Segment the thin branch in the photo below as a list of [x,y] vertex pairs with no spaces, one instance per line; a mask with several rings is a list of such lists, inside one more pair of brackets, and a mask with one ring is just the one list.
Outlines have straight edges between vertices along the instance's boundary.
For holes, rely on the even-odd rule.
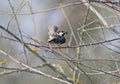
[[[101,14],[90,4],[88,0],[81,0],[86,7],[90,7],[89,8],[99,19],[104,26],[108,28],[108,24],[107,23]],[[89,3],[84,3],[87,2]]]
[[13,61],[18,64],[28,69],[37,73],[41,75],[52,79],[57,80],[64,83],[69,84],[73,84],[69,82],[58,78],[50,75],[48,75],[39,70],[37,70],[23,63],[12,57],[12,56],[1,50],[0,49],[0,53],[1,53],[7,56]]
[[60,72],[59,71],[58,69],[51,64],[45,59],[41,56],[40,56],[38,52],[36,52],[28,45],[22,41],[21,40],[21,39],[8,30],[4,28],[4,27],[0,25],[0,29],[1,29],[5,31],[16,39],[26,47],[24,48],[26,48],[37,57],[43,61],[43,62],[47,64],[47,66],[53,70],[54,71],[58,73],[66,80],[72,82],[72,81],[68,79],[66,75]]
[[[119,37],[117,38],[116,38],[108,40],[97,42],[87,44],[83,44],[76,46],[64,46],[60,48],[72,48],[83,47],[87,46],[98,45],[107,43],[120,40],[120,37]],[[11,32],[6,29],[2,26],[0,24],[0,28],[5,31],[7,32],[21,43],[24,43],[20,40],[22,39],[20,39]],[[39,45],[30,43],[25,43],[23,44],[28,44],[33,46],[38,47],[51,48],[48,46],[41,45],[43,46]],[[51,47],[55,49],[58,48],[60,47],[53,47],[55,46]]]
[[[57,10],[57,9],[61,9],[61,7],[53,7],[54,8],[45,9],[37,12],[34,12],[32,14],[44,13],[44,12],[49,12],[49,11]],[[83,3],[89,3],[89,2],[85,2],[85,1],[84,2],[78,1],[79,2],[69,3],[69,4],[66,4],[62,6],[62,8],[68,7],[73,5],[79,5],[79,4],[83,4]],[[96,1],[96,0],[93,1],[90,1],[90,4],[91,2],[102,3],[105,4],[105,3],[111,3],[109,1]],[[31,15],[31,13],[16,13],[16,15]],[[112,4],[116,4],[120,2],[111,2]],[[8,13],[6,11],[2,11],[5,12],[5,14],[10,14],[11,15],[12,13]],[[27,1],[24,3],[24,6],[27,3]],[[4,14],[4,13],[3,13]]]
[[60,6],[62,13],[67,23],[73,37],[75,41],[76,45],[78,45],[78,42],[74,32],[73,31],[72,25],[71,24],[63,8],[62,9],[63,4],[61,2]]
[[[20,33],[21,40],[23,43],[23,38],[21,29],[20,28],[19,22],[17,17],[13,6],[10,0],[8,0],[9,4],[11,8],[16,21],[18,28],[19,33]],[[23,44],[23,48],[25,56],[26,61],[28,64],[28,60],[26,50],[24,45]]]
[[116,72],[114,73],[114,74],[109,72],[107,71],[106,71],[92,67],[88,66],[84,64],[80,63],[80,65],[81,65],[92,70],[93,70],[104,73],[110,75],[120,78],[120,75],[117,75],[115,73],[118,72],[120,71],[118,70],[113,72]]

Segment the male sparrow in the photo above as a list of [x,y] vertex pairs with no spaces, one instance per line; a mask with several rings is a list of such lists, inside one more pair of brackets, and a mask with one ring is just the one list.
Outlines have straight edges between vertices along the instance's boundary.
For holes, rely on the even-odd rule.
[[60,31],[58,27],[53,25],[49,25],[48,28],[49,32],[48,33],[49,37],[48,42],[50,43],[54,43],[58,45],[60,45],[66,42],[66,40],[64,36],[64,35],[68,33],[64,31]]

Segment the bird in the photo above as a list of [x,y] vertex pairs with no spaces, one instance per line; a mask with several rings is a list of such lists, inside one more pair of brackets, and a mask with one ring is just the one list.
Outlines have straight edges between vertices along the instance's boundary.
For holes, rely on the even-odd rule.
[[65,34],[67,34],[67,32],[65,31],[58,30],[60,29],[56,26],[54,25],[49,25],[48,28],[49,32],[48,33],[49,37],[47,41],[48,43],[57,44],[55,45],[60,45],[66,42]]

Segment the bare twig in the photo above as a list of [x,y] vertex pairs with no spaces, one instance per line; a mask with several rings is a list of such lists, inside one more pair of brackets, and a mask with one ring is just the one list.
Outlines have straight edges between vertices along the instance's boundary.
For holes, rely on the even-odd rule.
[[104,73],[110,75],[120,78],[120,75],[116,75],[115,73],[120,71],[118,70],[113,72],[116,72],[114,73],[110,73],[110,72],[99,69],[89,66],[88,66],[84,64],[80,63],[80,65],[81,65],[92,70],[96,70],[95,71]]
[[58,73],[66,80],[72,82],[72,81],[68,79],[66,75],[60,72],[59,71],[58,69],[51,64],[45,59],[41,56],[40,57],[39,53],[35,52],[31,47],[22,41],[21,40],[21,39],[8,30],[4,28],[4,27],[0,25],[0,28],[5,31],[12,36],[21,43],[26,47],[24,48],[26,48],[37,57],[43,61],[43,62],[47,64],[47,66],[53,70],[54,71]]
[[[59,9],[62,7],[52,7],[54,8],[45,9],[40,11],[34,12],[32,14],[36,14],[41,13],[47,12]],[[68,7],[73,5],[77,5],[85,3],[89,3],[89,2],[84,2],[86,1],[83,2],[79,1],[77,2],[71,3],[63,5],[62,8]],[[93,2],[106,4],[107,3],[116,4],[120,2],[116,2],[102,1],[98,1],[96,0],[92,1],[88,0],[90,1],[90,3]],[[16,13],[16,15],[32,15],[30,14],[32,13]],[[10,14],[14,15],[11,13],[7,13],[6,11],[0,10],[5,13],[0,13],[2,14],[9,14],[12,15]],[[24,6],[26,4],[28,0],[23,4]]]
[[57,80],[64,83],[69,84],[73,84],[69,82],[58,78],[50,75],[48,75],[39,70],[37,70],[23,63],[12,57],[12,56],[1,50],[0,49],[0,53],[1,53],[7,56],[16,63],[28,69],[37,73],[41,75],[52,79]]
[[[120,37],[119,37],[117,38],[116,38],[108,40],[97,42],[87,44],[83,44],[76,46],[64,46],[60,48],[73,48],[82,47],[96,45],[105,44],[106,43],[120,40]],[[7,30],[2,26],[0,24],[0,28],[5,31],[9,33],[11,35],[21,43],[23,43],[20,41],[22,40],[17,37],[11,32]],[[41,45],[43,46],[33,44],[31,43],[24,43],[27,44],[37,47],[41,47],[48,48],[50,47],[48,46]],[[59,47],[54,47],[54,46],[51,48],[57,48]]]

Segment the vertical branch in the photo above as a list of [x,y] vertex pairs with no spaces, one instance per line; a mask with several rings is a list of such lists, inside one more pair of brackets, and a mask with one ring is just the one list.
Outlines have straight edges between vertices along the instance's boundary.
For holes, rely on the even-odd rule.
[[[25,4],[24,1],[25,0],[21,1],[19,6],[16,10],[16,12],[17,14],[20,10],[21,12],[21,9],[25,6],[26,2]],[[6,28],[8,29],[10,24],[14,17],[14,15],[12,15],[8,22],[8,24]]]
[[73,84],[69,82],[59,78],[49,75],[46,74],[39,70],[33,68],[19,61],[7,53],[1,50],[0,49],[0,53],[1,53],[7,56],[13,61],[18,64],[28,69],[29,70],[41,75],[55,80],[68,84]]
[[90,7],[89,8],[99,19],[103,25],[107,28],[109,27],[107,23],[100,13],[92,6],[91,7],[90,3],[85,3],[90,1],[86,0],[81,0],[86,7]]
[[34,51],[30,46],[25,43],[18,37],[14,34],[2,26],[0,24],[0,29],[1,29],[6,32],[10,35],[12,36],[17,40],[24,45],[26,49],[29,49],[27,50],[34,54],[34,56],[35,56],[42,60],[42,62],[43,62],[51,69],[55,72],[59,74],[59,75],[63,77],[61,78],[67,81],[72,83],[73,81],[68,78],[65,74],[60,72],[58,68],[53,65],[48,61],[45,59],[44,58],[44,57],[39,55],[39,53]]
[[[73,31],[73,29],[69,20],[67,17],[67,16],[63,8],[62,2],[60,5],[61,10],[66,21],[71,32],[71,34],[70,41],[72,39],[72,35],[75,41],[76,45],[78,45],[78,42],[76,37]],[[74,84],[76,82],[76,78],[77,72],[75,70],[73,76]],[[77,69],[76,65],[74,68],[77,70]],[[77,50],[79,49],[78,47]],[[77,52],[77,54],[78,54],[78,53]],[[79,78],[79,77],[78,76],[78,78]]]
[[76,37],[73,31],[73,29],[71,25],[69,20],[68,19],[64,10],[62,6],[64,5],[60,4],[60,7],[64,17],[67,23],[73,37],[75,41],[76,45],[78,45],[78,42]]
[[[20,34],[21,40],[23,43],[23,38],[21,29],[20,28],[19,22],[17,17],[13,6],[10,0],[8,0],[10,6],[12,10],[14,16],[12,17],[16,17],[15,18],[18,28],[18,30]],[[26,50],[24,46],[23,47],[24,52],[25,56],[26,62],[28,65],[28,60]]]
[[11,8],[16,21],[20,35],[22,40],[23,40],[22,32],[21,31],[20,27],[19,22],[15,13],[14,7],[13,6],[10,0],[8,0],[9,4]]
[[37,37],[36,30],[37,32],[36,24],[35,26],[35,21],[32,8],[31,3],[33,2],[29,3],[31,2],[29,0],[28,5],[31,15],[32,19],[34,28],[34,37]]

